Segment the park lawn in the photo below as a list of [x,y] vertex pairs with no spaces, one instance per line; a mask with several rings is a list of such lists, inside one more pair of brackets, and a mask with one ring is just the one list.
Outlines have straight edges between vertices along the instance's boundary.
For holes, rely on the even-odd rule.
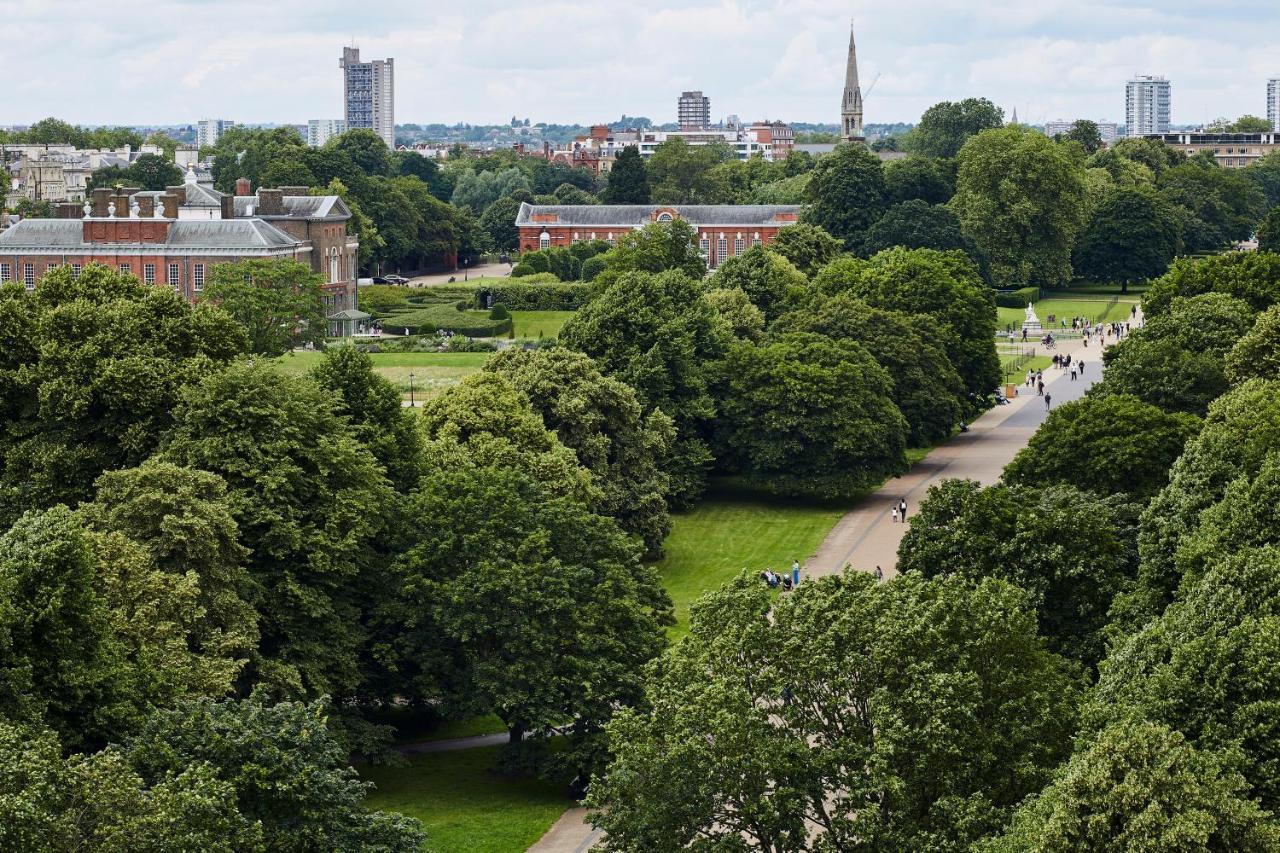
[[840,518],[855,501],[836,503],[808,501],[761,495],[720,482],[694,509],[672,515],[672,530],[664,544],[664,557],[655,564],[664,586],[674,602],[677,624],[668,631],[673,640],[687,633],[690,605],[705,593],[719,588],[745,568],[757,573],[768,567],[778,571],[789,570],[793,558],[805,562]]
[[[428,399],[457,384],[465,377],[479,371],[490,353],[409,353],[390,352],[386,353],[370,353],[375,372],[390,380],[407,398],[410,388],[410,373],[414,374],[412,383],[416,399]],[[321,360],[322,354],[316,351],[299,351],[282,356],[273,362],[281,371],[291,374],[299,374],[307,371]]]
[[514,324],[514,333],[517,338],[556,338],[564,324],[573,316],[574,312],[570,311],[511,311]]
[[361,776],[377,786],[366,799],[367,808],[398,812],[421,820],[428,835],[423,850],[438,853],[519,853],[538,840],[563,813],[574,804],[567,794],[567,784],[533,779],[512,779],[493,772],[501,746],[422,754],[409,757],[407,767],[362,767]]
[[[1047,318],[1051,315],[1055,316],[1054,327],[1058,328],[1058,321],[1065,317],[1069,322],[1072,317],[1085,317],[1095,322],[1111,322],[1129,319],[1131,306],[1139,302],[1139,296],[1115,297],[1099,297],[1092,299],[1081,299],[1055,298],[1044,299],[1034,304],[1035,311],[1047,330],[1049,326]],[[1020,329],[1025,317],[1025,308],[998,308],[997,329],[1003,331],[1009,324],[1016,330]]]

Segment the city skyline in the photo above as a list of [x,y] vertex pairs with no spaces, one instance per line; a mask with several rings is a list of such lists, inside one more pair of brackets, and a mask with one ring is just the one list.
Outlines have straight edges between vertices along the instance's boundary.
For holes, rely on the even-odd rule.
[[[396,56],[397,118],[401,123],[502,123],[513,114],[554,123],[588,123],[639,114],[660,122],[675,121],[675,99],[682,90],[701,89],[712,99],[714,121],[734,112],[744,118],[833,123],[841,119],[832,97],[843,83],[850,14],[856,18],[866,123],[912,122],[933,102],[985,96],[1030,124],[1077,116],[1124,122],[1124,82],[1140,73],[1167,77],[1175,86],[1173,124],[1189,124],[1248,113],[1265,117],[1267,80],[1280,75],[1280,62],[1269,57],[1266,35],[1280,16],[1273,3],[1239,1],[1206,16],[1201,7],[1179,0],[1144,10],[1105,0],[1087,7],[1050,0],[1031,10],[1009,1],[956,10],[933,0],[905,0],[889,9],[868,4],[805,0],[787,3],[729,0],[704,7],[664,0],[642,7],[587,7],[567,16],[555,14],[557,7],[523,7],[483,0],[441,15],[401,0],[376,4],[353,16],[347,3],[287,0],[266,6],[231,0],[124,0],[108,9],[77,3],[71,25],[63,8],[23,4],[5,13],[8,36],[36,53],[61,56],[39,75],[11,74],[0,124],[27,124],[51,114],[82,124],[184,124],[219,115],[244,123],[304,123],[312,117],[342,115],[342,89],[332,69],[335,52],[352,43],[374,57]],[[68,29],[95,33],[67,52]],[[110,80],[108,87],[85,86],[85,80]],[[203,49],[191,51],[193,32]]]

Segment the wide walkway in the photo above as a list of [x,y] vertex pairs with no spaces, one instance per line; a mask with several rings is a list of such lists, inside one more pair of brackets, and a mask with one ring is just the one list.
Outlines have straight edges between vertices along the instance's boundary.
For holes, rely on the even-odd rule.
[[[896,551],[908,525],[891,521],[890,506],[905,496],[910,516],[931,485],[943,479],[968,478],[989,485],[998,481],[1003,469],[1026,444],[1047,415],[1045,399],[1020,383],[1020,395],[1007,406],[999,406],[983,414],[963,433],[934,449],[904,476],[891,480],[852,509],[835,526],[814,555],[805,564],[803,576],[815,577],[839,572],[846,564],[871,572],[879,564],[887,578],[896,573]],[[1045,393],[1051,396],[1053,406],[1080,398],[1102,375],[1101,354],[1096,337],[1087,348],[1080,339],[1061,341],[1056,351],[1086,361],[1083,377],[1072,382],[1069,370],[1045,369]],[[569,809],[540,840],[529,848],[529,853],[586,853],[602,834],[586,823],[584,807]]]
[[[879,490],[861,501],[835,525],[815,554],[806,562],[804,575],[815,577],[839,572],[846,565],[871,572],[879,565],[887,578],[895,574],[897,548],[907,529],[906,523],[892,521],[891,507],[905,497],[908,508],[908,522],[930,487],[945,479],[973,479],[987,486],[998,481],[1004,468],[1025,445],[1048,415],[1045,399],[1020,383],[1018,396],[1009,405],[992,408],[971,424],[967,433],[960,433],[931,452],[904,475],[886,482]],[[1086,348],[1079,339],[1061,341],[1055,352],[1085,359],[1084,376],[1072,382],[1069,371],[1050,367],[1044,371],[1045,393],[1051,397],[1053,407],[1080,398],[1103,373],[1100,352],[1096,340]]]

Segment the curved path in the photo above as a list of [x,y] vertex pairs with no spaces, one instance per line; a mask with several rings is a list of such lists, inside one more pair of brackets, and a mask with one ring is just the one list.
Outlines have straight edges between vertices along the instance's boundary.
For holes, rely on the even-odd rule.
[[[933,450],[904,476],[889,481],[843,516],[804,567],[804,576],[813,577],[837,573],[846,565],[871,572],[879,564],[887,577],[895,574],[897,547],[909,525],[892,521],[889,508],[901,498],[907,499],[909,517],[930,486],[943,479],[969,478],[987,485],[997,482],[1004,468],[1025,445],[1048,415],[1043,396],[1019,384],[1020,395],[1005,406],[999,406],[987,412],[970,425],[968,433],[959,434]],[[1070,372],[1049,367],[1045,372],[1045,393],[1051,396],[1053,406],[1080,398],[1102,375],[1101,350],[1096,340],[1088,347],[1078,339],[1061,341],[1056,352],[1085,359],[1085,375],[1072,382]],[[584,807],[569,809],[540,840],[529,848],[529,853],[587,853],[603,833],[586,823]],[[1139,311],[1135,326],[1142,321]]]

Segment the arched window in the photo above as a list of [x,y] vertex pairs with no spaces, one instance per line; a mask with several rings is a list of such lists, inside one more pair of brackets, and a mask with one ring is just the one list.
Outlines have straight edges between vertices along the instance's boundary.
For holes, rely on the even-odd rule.
[[551,243],[551,238],[548,232],[544,230],[539,237],[539,249],[545,249],[549,247]]
[[742,233],[738,233],[734,242],[734,254],[739,255],[744,252],[745,246],[744,238]]
[[668,212],[662,212],[657,218],[657,222],[671,222],[673,219],[672,215]]

